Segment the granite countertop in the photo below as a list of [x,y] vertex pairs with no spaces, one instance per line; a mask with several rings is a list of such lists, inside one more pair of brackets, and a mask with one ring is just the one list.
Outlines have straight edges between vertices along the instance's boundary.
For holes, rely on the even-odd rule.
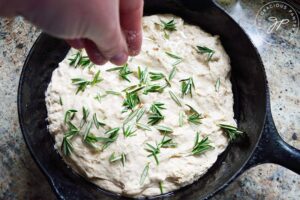
[[[25,59],[30,49],[40,32],[33,26],[26,22],[22,18],[8,19],[1,18],[0,24],[0,125],[0,199],[41,199],[46,200],[55,199],[50,187],[45,178],[39,170],[32,159],[23,140],[18,121],[17,108],[17,90],[20,72]],[[247,32],[258,48],[265,66],[270,89],[272,112],[278,131],[285,141],[297,148],[300,149],[300,52],[300,34],[298,33],[290,40],[283,36],[274,39],[271,44],[264,42],[260,39],[255,31],[255,17],[261,7],[270,1],[266,0],[245,1],[247,0],[218,0],[221,4],[230,14]],[[223,191],[216,195],[213,199],[300,199],[300,176],[280,166],[271,164],[263,164],[250,169],[239,177]]]

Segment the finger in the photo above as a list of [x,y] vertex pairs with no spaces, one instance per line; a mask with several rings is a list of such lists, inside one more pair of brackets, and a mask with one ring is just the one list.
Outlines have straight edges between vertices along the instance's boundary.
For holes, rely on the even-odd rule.
[[80,49],[84,48],[84,43],[83,39],[73,39],[71,40],[66,40],[67,43],[71,46],[76,49]]
[[96,45],[91,41],[87,39],[86,39],[82,42],[84,42],[84,48],[85,48],[88,55],[91,61],[96,64],[101,65],[105,64],[107,61],[107,60],[99,51]]
[[[127,45],[123,34],[121,30],[120,22],[119,17],[119,0],[110,0],[108,1],[99,1],[98,7],[94,5],[95,8],[93,10],[94,14],[91,15],[92,17],[90,22],[91,24],[87,34],[87,38],[91,39],[96,45],[103,56],[108,60],[117,65],[122,65],[127,61],[128,55]],[[101,21],[101,27],[100,23]]]
[[120,14],[121,26],[125,35],[128,47],[129,53],[132,56],[136,55],[140,52],[142,41],[142,27],[143,5],[143,0],[120,0]]

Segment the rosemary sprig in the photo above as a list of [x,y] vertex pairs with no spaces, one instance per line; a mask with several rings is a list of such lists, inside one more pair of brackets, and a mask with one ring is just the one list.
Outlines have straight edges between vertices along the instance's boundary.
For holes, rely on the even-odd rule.
[[140,100],[138,94],[136,92],[132,92],[128,93],[127,91],[126,96],[126,97],[123,103],[123,105],[125,108],[124,112],[126,112],[128,110],[133,110],[139,103],[140,105]]
[[113,152],[109,158],[109,162],[114,163],[112,162],[121,161],[121,162],[124,167],[126,159],[126,154],[124,153],[122,153],[118,156],[115,155],[115,152]]
[[78,51],[77,53],[73,55],[73,58],[67,59],[70,61],[69,64],[70,65],[75,67],[76,68],[82,56],[82,51]]
[[102,150],[106,149],[109,145],[117,140],[119,133],[118,135],[119,128],[115,128],[113,129],[112,129],[106,132],[105,134],[109,134],[109,137],[107,138],[98,137],[98,141],[102,141],[104,143],[102,149]]
[[158,123],[165,118],[163,117],[165,116],[163,116],[158,113],[152,113],[150,114],[148,120],[149,118],[148,123],[150,125],[154,125]]
[[207,54],[208,58],[207,56],[207,61],[210,61],[215,52],[215,51],[207,47],[203,46],[196,46],[197,50],[198,53],[203,54]]
[[164,103],[159,102],[155,102],[151,105],[150,109],[153,113],[157,113],[156,112],[161,114],[161,112],[159,111],[166,109],[164,106]]
[[111,143],[115,142],[118,136],[118,132],[113,132],[110,136],[106,138],[104,137],[97,137],[94,135],[90,133],[87,135],[84,141],[87,144],[91,146],[96,149],[99,149],[99,145],[98,147],[95,143],[99,142],[103,143],[102,150],[103,150],[108,147]]
[[173,142],[173,139],[165,136],[165,134],[161,142],[160,143],[160,147],[163,148],[173,148],[177,146],[177,144]]
[[195,144],[192,151],[193,156],[194,155],[198,155],[203,153],[204,152],[214,148],[211,144],[209,140],[208,141],[208,137],[206,137],[200,141],[199,140],[199,134],[197,131],[196,136]]
[[164,30],[172,31],[176,31],[177,30],[176,27],[176,23],[174,19],[171,20],[167,22],[163,21],[164,20],[160,20],[162,27]]
[[152,144],[146,143],[146,144],[148,148],[145,149],[146,151],[150,153],[147,157],[149,157],[153,156],[155,160],[157,165],[159,165],[159,162],[158,155],[160,152],[160,148],[165,148],[176,147],[177,145],[177,144],[173,142],[171,138],[167,138],[164,134],[164,136],[159,144],[156,144],[156,146],[150,145]]
[[61,149],[62,153],[66,156],[68,156],[72,153],[73,149],[73,147],[71,143],[70,139],[79,133],[79,129],[73,124],[72,125],[71,121],[69,121],[67,122],[68,126],[68,130],[64,135],[63,140],[61,145]]
[[166,32],[168,31],[170,32],[178,30],[176,28],[176,23],[174,19],[171,20],[167,22],[162,20],[160,20],[162,29],[163,29],[164,33],[164,37],[167,39],[169,39],[169,34]]
[[159,131],[164,134],[168,134],[173,132],[173,129],[170,128],[165,126],[157,125],[154,127]]
[[71,143],[69,138],[67,137],[63,137],[61,148],[62,153],[66,156],[70,156],[73,150],[73,147]]
[[151,82],[152,81],[160,80],[166,77],[165,76],[163,73],[159,72],[151,72],[149,73],[150,75]]
[[84,92],[88,85],[90,85],[90,81],[86,80],[82,78],[74,78],[72,79],[71,79],[73,84],[78,86],[76,93],[77,95],[80,91]]
[[93,98],[95,99],[100,102],[101,102],[102,98],[106,96],[106,94],[102,95],[99,93]]
[[144,91],[143,94],[147,95],[149,93],[156,93],[154,92],[162,93],[164,89],[167,85],[162,86],[157,84],[152,84],[154,85],[150,85],[146,86]]
[[127,126],[126,129],[124,125],[123,127],[123,133],[125,137],[130,137],[135,135],[133,134],[137,131],[135,129],[134,131],[132,126]]
[[182,105],[180,101],[176,95],[171,91],[169,91],[170,96],[175,103],[179,106],[181,107]]
[[177,68],[174,66],[171,71],[168,78],[169,78],[169,82],[170,81],[174,78],[177,71]]
[[129,82],[131,82],[129,78],[128,79],[128,75],[133,73],[133,72],[129,70],[128,65],[127,63],[125,64],[121,67],[117,67],[106,70],[106,71],[110,72],[111,71],[119,71],[119,76],[123,79]]
[[140,181],[140,185],[143,185],[147,176],[148,176],[150,165],[149,161],[144,168],[142,173],[141,176]]
[[65,134],[64,136],[67,137],[72,137],[78,134],[80,130],[73,124],[72,124],[70,120],[67,124],[68,124],[68,130]]
[[164,117],[161,112],[161,110],[165,109],[164,104],[159,102],[155,102],[151,105],[150,110],[150,114],[148,120],[148,124],[153,125],[157,124],[158,123],[162,120],[164,119]]
[[148,75],[149,77],[148,69],[146,68],[143,70],[142,71],[140,67],[138,67],[138,71],[137,74],[139,81],[140,79],[140,84],[146,84],[148,81]]
[[218,78],[215,84],[215,91],[218,92],[219,92],[220,84],[220,78]]
[[241,131],[237,129],[238,128],[230,125],[224,124],[219,124],[219,126],[224,132],[225,130],[226,135],[229,137],[230,141],[234,141],[237,138],[241,136],[244,132]]
[[146,151],[150,153],[147,157],[149,157],[153,156],[155,160],[157,165],[159,165],[159,161],[157,155],[158,154],[160,153],[160,147],[157,143],[156,147],[155,147],[152,145],[148,143],[145,144],[149,147],[145,149]]
[[70,66],[74,66],[75,68],[80,67],[84,68],[83,69],[87,67],[90,68],[94,66],[94,65],[90,60],[88,56],[84,56],[82,55],[82,51],[78,51],[77,53],[72,56],[74,57],[67,60],[71,61],[69,63]]
[[100,69],[95,75],[93,79],[90,83],[91,86],[93,86],[98,83],[102,81],[103,80],[100,76]]
[[180,80],[180,82],[182,82],[181,88],[182,92],[182,97],[184,97],[184,95],[190,94],[191,98],[192,96],[192,89],[196,89],[195,88],[194,82],[192,77],[189,78]]
[[78,111],[74,109],[70,109],[66,111],[64,118],[64,122],[65,124],[71,120],[75,117],[75,113],[78,112]]
[[202,113],[201,115],[198,111],[197,111],[191,106],[187,104],[186,104],[190,109],[188,117],[188,120],[189,122],[194,124],[197,125],[201,124],[201,119],[203,119]]
[[106,125],[105,123],[98,121],[96,113],[94,113],[93,117],[93,121],[96,128],[99,129],[99,127],[102,127]]
[[182,62],[183,60],[183,58],[173,53],[169,52],[165,52],[166,54],[167,55],[172,58],[176,60],[172,65],[175,66]]
[[151,131],[152,130],[151,127],[148,126],[144,124],[138,123],[136,123],[137,128],[142,128],[140,129]]
[[77,85],[77,89],[76,93],[77,95],[80,91],[83,92],[84,92],[88,85],[89,87],[89,85],[93,86],[98,83],[102,81],[103,80],[100,76],[100,69],[95,75],[91,81],[86,80],[82,78],[75,78],[71,79],[72,83],[75,85]]

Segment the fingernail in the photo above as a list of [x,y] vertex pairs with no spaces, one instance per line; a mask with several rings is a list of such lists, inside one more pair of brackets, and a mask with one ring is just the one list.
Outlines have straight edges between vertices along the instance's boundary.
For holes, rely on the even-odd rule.
[[121,65],[125,63],[127,61],[128,55],[122,52],[123,53],[120,53],[112,57],[110,61],[115,64],[117,65]]

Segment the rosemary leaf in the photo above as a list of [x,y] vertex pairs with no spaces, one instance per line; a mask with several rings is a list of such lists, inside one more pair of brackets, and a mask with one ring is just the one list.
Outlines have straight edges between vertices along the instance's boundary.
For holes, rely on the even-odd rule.
[[90,128],[91,129],[93,123],[92,122],[91,120],[86,127],[86,128],[83,134],[83,138],[85,141],[87,136],[90,132]]
[[225,130],[226,135],[229,137],[230,141],[233,141],[242,135],[244,132],[241,131],[237,129],[238,128],[231,125],[223,124],[219,124],[219,126],[224,132]]
[[111,135],[115,133],[119,133],[118,132],[120,128],[116,127],[118,128],[113,128],[109,130],[104,133],[106,135]]
[[184,123],[184,113],[185,112],[181,111],[179,113],[179,127],[182,127]]
[[220,84],[220,78],[218,78],[215,84],[215,91],[218,92],[219,92]]
[[183,58],[173,53],[169,52],[165,52],[168,56],[176,60],[172,65],[175,66],[182,62],[183,60]]
[[171,91],[169,91],[170,96],[175,103],[179,106],[181,107],[182,105],[180,101],[176,95]]
[[139,111],[138,112],[136,118],[136,122],[137,122],[141,119],[145,112],[145,108],[141,108],[137,110]]
[[108,95],[108,94],[112,95],[121,96],[123,95],[119,92],[114,91],[110,90],[108,90],[104,92]]
[[159,183],[159,188],[162,195],[164,193],[163,188],[163,182],[161,180]]
[[173,129],[170,128],[165,126],[160,125],[156,125],[155,128],[159,131],[165,134],[168,134],[173,132]]
[[121,162],[124,167],[126,159],[126,154],[125,153],[121,153],[119,156],[115,156],[115,152],[113,152],[109,158],[109,162],[114,163],[112,162],[121,161]]
[[169,75],[169,81],[170,81],[174,78],[177,71],[177,68],[174,66],[171,71]]
[[144,124],[138,123],[136,123],[136,125],[137,127],[142,129],[145,130],[151,131],[152,129],[148,126]]
[[63,103],[62,98],[60,96],[59,98],[59,103],[62,107]]
[[140,181],[140,185],[143,185],[144,183],[146,178],[147,178],[149,171],[150,163],[148,162],[144,168],[142,173],[141,176]]

